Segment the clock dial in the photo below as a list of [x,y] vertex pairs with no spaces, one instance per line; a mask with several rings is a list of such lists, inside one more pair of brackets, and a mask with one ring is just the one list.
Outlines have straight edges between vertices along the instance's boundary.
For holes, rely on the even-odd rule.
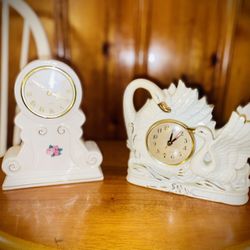
[[41,117],[46,118],[54,118],[59,117],[63,115],[69,111],[73,106],[75,101],[76,95],[76,91],[75,86],[71,77],[67,73],[60,69],[52,66],[41,66],[33,70],[26,75],[22,83],[21,89],[21,93],[23,101],[27,108],[33,113]]
[[194,138],[192,133],[185,124],[174,120],[161,120],[151,126],[147,134],[146,142],[149,153],[156,159],[161,162],[168,165],[178,165],[186,161],[192,154],[194,150]]

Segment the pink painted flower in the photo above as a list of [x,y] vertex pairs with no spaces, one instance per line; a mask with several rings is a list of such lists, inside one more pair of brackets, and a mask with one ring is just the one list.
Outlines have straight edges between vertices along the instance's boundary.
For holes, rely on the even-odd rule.
[[46,153],[52,157],[61,155],[61,153],[63,149],[61,147],[60,149],[58,145],[52,146],[54,145],[49,145],[49,147],[46,151]]

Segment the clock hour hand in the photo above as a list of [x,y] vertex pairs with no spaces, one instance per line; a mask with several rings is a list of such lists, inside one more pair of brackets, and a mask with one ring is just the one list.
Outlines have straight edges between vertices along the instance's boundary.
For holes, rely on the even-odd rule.
[[177,134],[177,136],[170,142],[172,143],[178,139],[183,133],[183,131],[182,131]]
[[183,133],[183,131],[182,131],[178,133],[174,139],[172,139],[173,135],[173,131],[171,134],[169,141],[167,143],[168,146],[171,146],[175,140],[176,141]]
[[32,82],[40,88],[46,91],[47,91],[47,95],[50,96],[52,96],[50,95],[57,97],[55,98],[64,99],[68,99],[58,94],[53,92],[49,89],[46,88],[38,82],[32,79]]
[[172,145],[172,143],[173,131],[172,131],[169,139],[167,143],[168,146]]
[[52,92],[51,95],[57,97],[55,98],[63,99],[67,100],[67,98],[59,94],[55,93]]

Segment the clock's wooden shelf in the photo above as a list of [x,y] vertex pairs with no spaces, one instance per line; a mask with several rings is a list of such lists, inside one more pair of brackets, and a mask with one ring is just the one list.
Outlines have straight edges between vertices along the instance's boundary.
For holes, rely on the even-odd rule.
[[[37,243],[62,249],[141,249],[221,249],[235,245],[250,246],[250,208],[250,203],[240,207],[220,204],[186,197],[143,188],[129,184],[125,178],[128,153],[125,147],[125,142],[100,142],[99,144],[104,156],[103,168],[105,180],[101,182],[57,186],[0,192],[0,230],[20,238]],[[0,180],[2,184],[4,176],[1,171]]]

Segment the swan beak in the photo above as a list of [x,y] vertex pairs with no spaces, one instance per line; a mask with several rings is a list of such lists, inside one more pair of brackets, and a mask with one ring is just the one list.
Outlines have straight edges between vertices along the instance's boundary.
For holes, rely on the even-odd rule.
[[164,102],[159,103],[158,105],[162,111],[169,113],[171,112],[171,108]]

